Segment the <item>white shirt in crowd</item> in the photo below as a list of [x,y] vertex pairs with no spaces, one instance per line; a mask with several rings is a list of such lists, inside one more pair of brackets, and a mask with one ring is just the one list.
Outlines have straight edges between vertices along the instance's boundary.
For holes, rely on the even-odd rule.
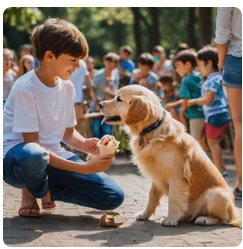
[[79,68],[75,70],[72,74],[69,79],[74,85],[76,92],[75,104],[76,103],[81,103],[83,100],[83,87],[85,83],[85,79],[88,74],[89,76],[89,73],[87,69],[86,63],[82,60],[79,61],[80,65]]
[[63,158],[71,157],[73,153],[69,152],[62,148],[60,142],[62,141],[66,128],[76,126],[76,120],[74,108],[75,92],[74,85],[68,80],[67,82],[57,77],[57,85],[52,88],[48,87],[41,82],[36,75],[34,68],[33,70],[19,78],[14,84],[6,103],[3,115],[3,158],[6,154],[13,146],[23,142],[23,138],[22,133],[35,132],[39,132],[39,139],[41,144]]
[[219,44],[224,44],[228,43],[228,51],[227,53],[232,55],[236,57],[242,57],[242,15],[241,11],[237,8],[233,7],[219,7],[217,10],[216,29],[215,33],[216,39],[215,37],[215,42]]
[[6,73],[7,74],[3,76],[3,100],[6,100],[9,95],[11,89],[16,79],[16,73],[11,69]]

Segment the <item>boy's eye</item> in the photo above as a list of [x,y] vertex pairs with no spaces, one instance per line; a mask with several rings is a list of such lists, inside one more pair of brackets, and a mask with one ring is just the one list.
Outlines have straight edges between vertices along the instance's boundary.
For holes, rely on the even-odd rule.
[[71,59],[72,62],[75,62],[77,60],[75,59]]
[[122,102],[121,98],[118,96],[117,99],[118,102]]

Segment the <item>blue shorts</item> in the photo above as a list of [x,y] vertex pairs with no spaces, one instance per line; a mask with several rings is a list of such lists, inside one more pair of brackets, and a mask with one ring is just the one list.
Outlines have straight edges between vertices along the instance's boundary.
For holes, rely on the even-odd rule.
[[231,55],[227,55],[224,63],[223,74],[222,72],[223,80],[223,85],[227,87],[232,87],[241,88],[242,86],[242,57],[236,57]]

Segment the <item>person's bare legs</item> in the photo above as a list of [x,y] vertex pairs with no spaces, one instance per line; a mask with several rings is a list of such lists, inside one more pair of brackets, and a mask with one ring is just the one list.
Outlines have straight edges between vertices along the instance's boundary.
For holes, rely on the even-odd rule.
[[226,87],[228,98],[230,111],[235,131],[234,152],[234,157],[235,157],[237,173],[238,181],[237,185],[238,189],[242,190],[242,88],[240,88]]
[[212,154],[213,162],[220,172],[221,173],[226,170],[224,163],[223,165],[221,149],[220,144],[220,140],[218,139],[207,139],[208,145]]
[[29,192],[27,188],[23,188],[22,191],[22,197],[21,206],[19,210],[19,214],[21,215],[36,214],[40,214],[40,209],[37,202],[36,198]]

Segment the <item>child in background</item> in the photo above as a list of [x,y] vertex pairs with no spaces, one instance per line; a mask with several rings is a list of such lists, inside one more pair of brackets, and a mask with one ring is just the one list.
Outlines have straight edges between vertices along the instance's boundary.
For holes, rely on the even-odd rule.
[[[105,68],[99,70],[94,76],[92,85],[93,91],[93,99],[92,108],[91,112],[99,112],[100,110],[98,105],[100,101],[109,100],[115,97],[118,87],[119,82],[117,80],[118,77],[114,74],[114,69],[116,69],[118,65],[120,59],[118,55],[114,53],[110,52],[104,56],[103,61]],[[101,126],[102,117],[97,118],[92,118],[92,133],[94,137],[101,138],[105,135],[112,135],[113,130],[113,126],[105,123]]]
[[[173,78],[171,74],[162,74],[159,79],[159,88],[160,86],[159,96],[162,102],[162,106],[164,107],[171,103],[175,102],[179,100],[179,86],[177,83],[173,82]],[[172,117],[179,121],[179,107],[175,107],[177,108],[171,108],[170,110]]]
[[204,78],[205,76],[207,80],[203,83],[202,90],[202,98],[188,100],[187,104],[188,106],[203,105],[203,110],[204,112],[206,125],[205,126],[205,131],[208,144],[212,154],[213,161],[216,166],[219,170],[223,176],[227,176],[228,174],[222,160],[222,156],[220,144],[220,141],[223,137],[226,129],[230,120],[230,116],[228,106],[228,102],[224,92],[223,87],[221,83],[222,77],[218,70],[218,56],[217,49],[210,46],[207,46],[198,51],[197,57],[198,69]]
[[132,51],[131,47],[127,45],[123,45],[125,46],[120,47],[119,52],[120,59],[121,61],[119,67],[119,71],[123,73],[126,73],[127,71],[131,74],[135,67],[133,62],[130,57],[131,57]]
[[24,55],[20,58],[19,65],[19,69],[17,74],[17,78],[21,77],[21,76],[30,71],[34,68],[34,57],[32,55],[28,54],[25,55]]
[[97,71],[97,69],[95,69],[95,67],[94,58],[90,56],[84,61],[86,62],[88,73],[89,71],[90,79],[92,80]]
[[189,121],[189,129],[190,133],[199,143],[202,138],[204,126],[204,116],[203,111],[201,105],[195,105],[191,107],[187,107],[188,100],[193,99],[200,98],[201,96],[202,79],[199,72],[194,71],[197,65],[196,58],[196,52],[189,50],[183,50],[176,55],[175,60],[175,66],[176,70],[182,79],[180,90],[180,98],[184,100],[181,102],[180,115],[180,120],[187,128],[187,122],[184,115],[185,113]]
[[12,66],[13,54],[11,50],[4,48],[3,51],[3,108],[4,108],[6,101],[9,95],[11,89],[16,79],[16,72],[10,67]]
[[159,79],[158,77],[152,70],[154,64],[154,60],[153,56],[149,53],[144,53],[142,54],[141,54],[138,60],[138,68],[133,71],[132,76],[132,84],[139,84],[153,91],[158,97],[158,92],[159,88],[158,87],[159,83]]
[[171,66],[171,61],[166,59],[166,54],[165,49],[161,46],[155,46],[153,49],[154,62],[155,62],[153,67],[153,71],[158,75],[160,75],[162,73],[172,73],[173,69],[172,64]]

